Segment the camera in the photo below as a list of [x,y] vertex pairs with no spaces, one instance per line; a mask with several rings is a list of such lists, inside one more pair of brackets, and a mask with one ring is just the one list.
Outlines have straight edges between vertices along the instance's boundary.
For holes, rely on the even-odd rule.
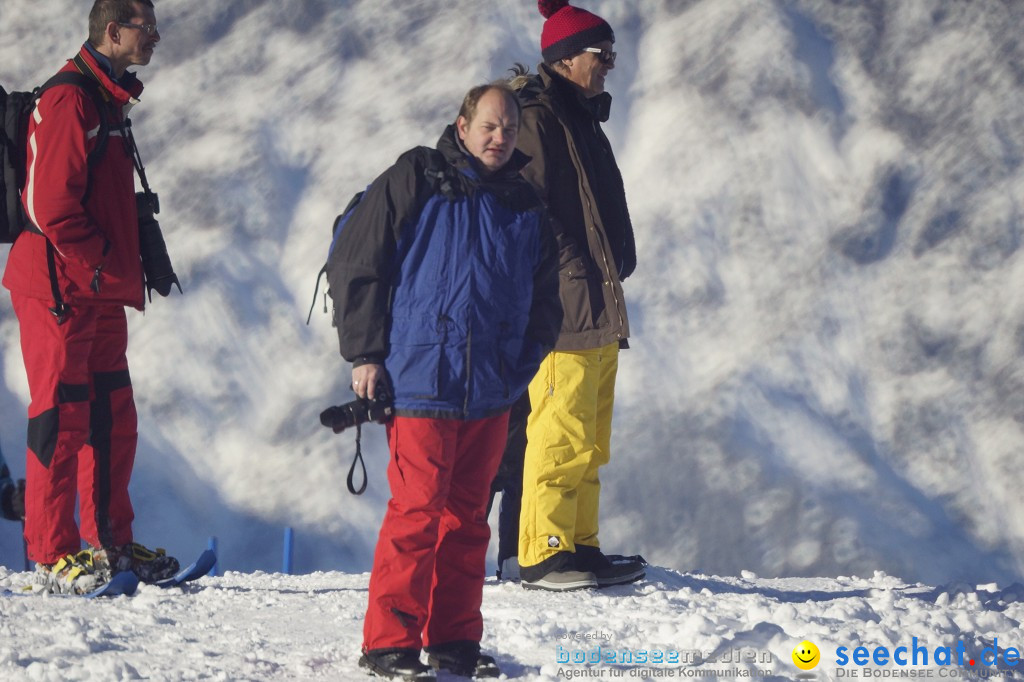
[[172,286],[177,286],[180,293],[183,291],[171,264],[164,239],[158,222],[154,216],[159,210],[159,199],[157,194],[150,192],[137,192],[136,197],[139,231],[139,246],[150,302],[154,290],[163,297],[169,296]]
[[358,398],[348,403],[328,408],[321,413],[320,420],[323,425],[330,428],[336,433],[340,433],[350,427],[369,422],[383,424],[390,420],[394,411],[392,397],[379,386],[375,399]]

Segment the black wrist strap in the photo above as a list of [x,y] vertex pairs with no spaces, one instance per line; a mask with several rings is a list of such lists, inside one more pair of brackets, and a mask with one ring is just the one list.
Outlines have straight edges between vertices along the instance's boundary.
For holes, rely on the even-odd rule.
[[[361,495],[365,490],[367,486],[367,475],[365,465],[361,451],[361,424],[356,424],[356,451],[347,479],[347,485],[349,492],[355,495]],[[356,490],[353,483],[357,463],[360,465],[362,472],[362,485]]]

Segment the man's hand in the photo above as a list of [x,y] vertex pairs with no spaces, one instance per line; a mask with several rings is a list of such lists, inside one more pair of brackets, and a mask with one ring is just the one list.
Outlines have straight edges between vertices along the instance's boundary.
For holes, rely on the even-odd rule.
[[358,397],[373,400],[376,396],[376,392],[379,384],[384,386],[387,391],[387,380],[386,371],[383,365],[379,364],[365,364],[353,368],[352,373],[352,388]]

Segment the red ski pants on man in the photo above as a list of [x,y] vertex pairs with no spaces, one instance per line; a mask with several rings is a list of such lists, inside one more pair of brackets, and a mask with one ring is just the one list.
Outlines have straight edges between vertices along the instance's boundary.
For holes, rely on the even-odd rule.
[[[30,390],[28,445],[26,464],[26,508],[25,533],[30,560],[48,565],[81,548],[81,540],[95,547],[119,546],[133,541],[131,526],[134,516],[128,490],[137,443],[137,417],[126,356],[127,324],[124,307],[108,305],[75,306],[64,323],[59,326],[46,301],[12,293],[12,303],[20,325],[22,351]],[[79,507],[80,531],[75,519],[76,495]]]
[[387,474],[392,494],[378,539],[369,587],[369,602],[364,625],[364,651],[385,648],[414,648],[458,641],[480,642],[483,630],[481,607],[486,555],[490,533],[485,514],[490,487],[501,458],[507,434],[508,413],[480,420],[437,419],[396,417],[387,426],[391,458]]

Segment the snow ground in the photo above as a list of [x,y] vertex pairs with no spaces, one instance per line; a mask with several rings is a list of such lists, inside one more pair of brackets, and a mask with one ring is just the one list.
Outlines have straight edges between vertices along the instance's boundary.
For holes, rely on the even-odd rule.
[[[910,584],[879,572],[872,577],[765,579],[748,572],[738,577],[685,574],[651,566],[644,582],[597,591],[557,594],[524,590],[517,584],[489,579],[484,589],[485,649],[495,656],[506,678],[550,682],[568,679],[650,679],[706,677],[831,680],[866,667],[852,664],[854,647],[886,647],[891,656],[899,646],[912,647],[912,638],[929,651],[928,666],[868,665],[878,675],[912,671],[925,678],[1010,679],[1017,677],[1017,665],[982,666],[982,651],[996,642],[1002,651],[1023,646],[1024,586]],[[134,597],[88,600],[75,597],[20,595],[31,574],[0,570],[0,680],[41,682],[131,680],[371,680],[357,665],[369,575],[322,572],[303,575],[229,572],[222,577],[206,577],[182,589],[167,590],[143,585]],[[792,651],[805,639],[819,647],[822,661],[807,674],[792,663]],[[964,643],[966,665],[936,665],[933,654],[936,647],[951,647],[955,662],[957,641]],[[644,652],[673,662],[653,664],[635,661]],[[846,645],[850,662],[843,667],[836,664],[836,650]],[[632,663],[610,662],[608,654],[635,656]],[[600,665],[572,662],[583,657],[603,657]]]
[[[578,0],[613,23],[619,60],[608,81],[615,100],[607,130],[624,174],[641,264],[625,285],[634,337],[619,374],[612,462],[603,475],[602,543],[611,553],[641,553],[657,564],[648,583],[591,595],[552,596],[489,583],[485,596],[486,646],[519,679],[558,679],[557,648],[569,632],[602,636],[622,651],[661,648],[721,653],[745,645],[774,657],[766,668],[777,679],[796,679],[789,653],[805,637],[821,647],[820,680],[853,670],[833,663],[839,646],[964,645],[979,654],[990,641],[1020,648],[1024,523],[1020,454],[1024,436],[1024,42],[1024,3],[1001,0],[686,0]],[[353,442],[319,427],[318,410],[349,398],[333,331],[322,314],[304,327],[313,280],[325,256],[328,226],[350,197],[410,146],[434,143],[468,86],[498,77],[515,61],[535,64],[542,21],[533,1],[421,0],[177,0],[157,3],[163,39],[151,66],[139,70],[148,88],[133,117],[150,178],[162,198],[161,224],[185,291],[131,316],[131,360],[142,435],[133,486],[138,540],[181,556],[211,535],[220,538],[222,567],[248,572],[203,580],[186,594],[144,590],[134,598],[99,602],[0,596],[0,679],[364,679],[355,667],[367,571],[386,498],[382,433],[368,428],[363,441],[371,487],[360,499],[344,493]],[[85,23],[82,0],[3,0],[0,4],[0,83],[22,89],[43,81],[82,43]],[[26,383],[8,297],[0,294],[0,440],[16,476],[24,471]],[[21,546],[15,524],[0,524],[0,586],[19,592]],[[281,528],[296,528],[296,571],[339,571],[277,577]],[[640,679],[669,668],[626,666],[595,671]],[[933,666],[930,677],[950,677],[954,668]],[[732,670],[705,663],[690,672]]]

